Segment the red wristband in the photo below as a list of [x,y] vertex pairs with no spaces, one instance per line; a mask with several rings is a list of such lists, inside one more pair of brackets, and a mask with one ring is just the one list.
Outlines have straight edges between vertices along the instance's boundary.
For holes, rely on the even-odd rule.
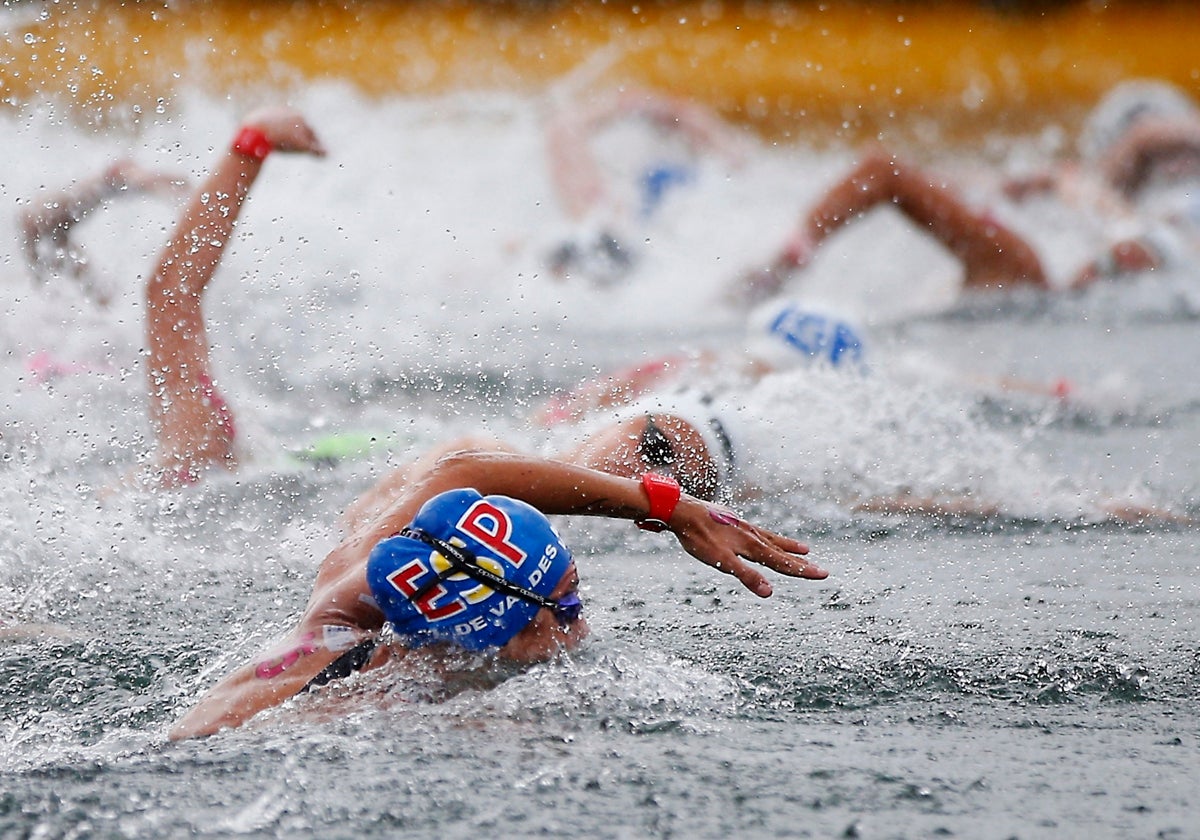
[[251,126],[247,126],[242,128],[236,136],[231,147],[233,151],[260,161],[264,160],[270,153],[273,147],[264,133],[259,129]]
[[649,472],[642,475],[641,482],[649,500],[649,514],[647,518],[635,520],[635,524],[643,530],[660,532],[669,528],[668,524],[681,497],[680,485],[673,478],[656,473]]

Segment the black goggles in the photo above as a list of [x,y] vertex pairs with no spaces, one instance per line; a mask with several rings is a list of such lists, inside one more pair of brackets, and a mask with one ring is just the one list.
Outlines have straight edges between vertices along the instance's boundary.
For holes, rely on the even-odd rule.
[[559,624],[565,627],[578,620],[582,612],[582,602],[577,591],[571,592],[556,600],[544,596],[511,581],[478,564],[476,556],[466,548],[454,545],[438,538],[419,528],[403,528],[399,535],[422,542],[439,552],[450,564],[450,568],[441,572],[410,595],[408,600],[417,601],[452,574],[459,572],[501,593],[515,597],[552,611]]

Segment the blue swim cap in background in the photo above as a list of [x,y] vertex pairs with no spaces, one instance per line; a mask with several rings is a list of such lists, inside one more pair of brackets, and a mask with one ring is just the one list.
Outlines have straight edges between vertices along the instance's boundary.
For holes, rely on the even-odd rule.
[[[503,646],[532,620],[539,607],[521,598],[500,593],[459,571],[448,575],[415,601],[409,597],[452,568],[452,564],[433,547],[417,539],[399,535],[380,541],[370,553],[366,576],[375,600],[397,634],[414,648],[437,641],[451,642],[472,651]],[[539,595],[549,596],[570,566],[571,554],[542,512],[523,502],[504,496],[483,497],[472,488],[444,492],[424,503],[409,527],[471,552],[479,565]]]
[[801,363],[823,363],[836,367],[853,367],[864,365],[866,348],[863,331],[848,317],[834,312],[820,305],[788,299],[772,301],[755,310],[750,317],[748,352],[777,368],[786,369]]
[[645,169],[641,177],[641,215],[644,220],[650,218],[661,204],[668,190],[674,187],[688,184],[695,176],[694,168],[686,165],[661,163]]

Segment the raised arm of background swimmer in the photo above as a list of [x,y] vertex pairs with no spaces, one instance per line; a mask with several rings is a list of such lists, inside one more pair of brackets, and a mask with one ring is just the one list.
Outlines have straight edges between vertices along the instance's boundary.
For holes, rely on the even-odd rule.
[[[640,482],[557,462],[509,454],[461,453],[443,458],[399,494],[394,504],[376,519],[349,536],[322,562],[310,601],[295,631],[219,683],[169,733],[175,739],[206,735],[241,723],[297,694],[347,648],[380,629],[384,617],[365,599],[371,594],[364,570],[373,547],[411,522],[424,502],[444,491],[471,486],[484,495],[504,495],[523,500],[546,513],[596,515],[630,519],[646,518],[651,512],[648,497]],[[668,519],[671,529],[688,552],[710,566],[739,578],[751,590],[764,597],[771,595],[770,583],[746,560],[767,566],[788,575],[820,580],[828,574],[803,558],[808,548],[793,540],[757,528],[720,509],[684,495]],[[379,649],[366,667],[378,665],[388,657],[387,649]]]
[[243,128],[259,131],[267,145],[257,150],[231,146],[193,194],[162,253],[154,274],[163,284],[189,289],[206,284],[215,272],[249,190],[260,172],[268,151],[301,152],[323,156],[326,152],[315,134],[298,112],[287,108],[272,108],[252,113],[243,123]]
[[647,90],[625,89],[618,94],[615,109],[625,113],[640,114],[656,122],[665,129],[682,134],[695,151],[709,151],[722,155],[732,164],[737,165],[744,163],[747,152],[742,140],[717,114],[704,106],[688,99],[666,96]]
[[324,148],[298,111],[279,108],[258,111],[247,118],[235,143],[228,148],[190,198],[147,285],[148,390],[157,450],[155,460],[165,476],[178,476],[177,484],[194,480],[199,468],[211,464],[232,465],[232,416],[215,390],[200,298],[214,274],[231,237],[244,202],[269,152],[298,152],[324,156]]

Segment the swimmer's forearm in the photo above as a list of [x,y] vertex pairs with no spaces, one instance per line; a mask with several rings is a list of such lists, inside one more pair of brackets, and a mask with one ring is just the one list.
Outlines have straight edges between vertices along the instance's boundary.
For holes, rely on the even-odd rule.
[[646,517],[649,512],[649,501],[638,480],[621,477],[565,462],[509,453],[472,453],[451,454],[440,461],[428,479],[433,494],[458,487],[473,487],[484,495],[505,495],[525,501],[546,514],[587,515],[634,519]]
[[[434,493],[463,486],[473,487],[484,495],[499,494],[521,499],[547,514],[594,515],[633,520],[651,517],[650,498],[639,479],[624,478],[567,463],[507,454],[464,453],[443,459],[433,473],[436,479],[425,491]],[[739,579],[747,587],[764,598],[771,593],[771,585],[756,567],[762,565],[789,576],[822,579],[828,573],[804,558],[809,549],[804,544],[750,524],[727,511],[683,493],[667,524],[685,550],[701,561]]]
[[245,200],[264,163],[230,149],[192,196],[161,256],[151,281],[173,289],[187,290],[197,294],[213,275],[235,226]]
[[[341,650],[333,650],[326,642],[327,628],[309,630],[300,628],[281,644],[274,646],[252,662],[245,665],[219,682],[169,730],[168,736],[172,741],[211,735],[221,730],[240,726],[261,712],[278,706],[303,691],[316,676],[340,655]],[[343,639],[359,640],[366,632],[351,628],[338,628]]]
[[169,740],[181,740],[211,735],[221,730],[238,727],[260,712],[279,705],[297,693],[303,685],[292,685],[290,679],[268,686],[256,686],[246,683],[243,673],[239,671],[216,686],[195,706],[167,732]]

